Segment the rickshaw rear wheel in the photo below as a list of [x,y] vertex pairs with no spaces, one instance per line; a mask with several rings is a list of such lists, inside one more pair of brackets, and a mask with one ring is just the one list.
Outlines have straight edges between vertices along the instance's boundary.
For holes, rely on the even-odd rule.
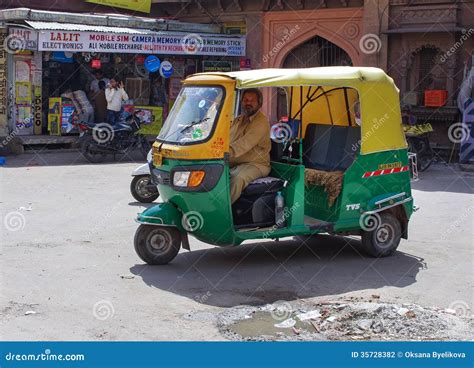
[[180,233],[176,228],[172,227],[149,225],[144,225],[140,225],[135,234],[134,243],[135,250],[139,257],[148,264],[153,265],[163,265],[168,263],[176,257],[180,249],[181,243],[181,237]]
[[384,257],[392,255],[396,250],[400,242],[402,234],[402,227],[398,219],[390,213],[383,213],[378,216],[379,220],[377,226],[374,230],[362,232],[362,244],[366,252],[373,257]]

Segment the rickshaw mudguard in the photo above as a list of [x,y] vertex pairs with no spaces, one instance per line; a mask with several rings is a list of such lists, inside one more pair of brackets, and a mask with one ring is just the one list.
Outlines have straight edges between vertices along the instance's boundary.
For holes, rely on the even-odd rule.
[[182,233],[186,232],[182,224],[182,215],[175,206],[171,203],[167,202],[163,202],[156,205],[147,209],[138,215],[136,221],[141,224],[149,225],[166,226],[171,226],[175,227]]

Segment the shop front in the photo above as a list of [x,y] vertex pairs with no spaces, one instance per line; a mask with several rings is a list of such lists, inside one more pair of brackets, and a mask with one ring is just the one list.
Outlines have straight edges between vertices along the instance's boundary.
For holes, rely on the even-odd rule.
[[90,25],[75,23],[65,23],[25,20],[8,27],[7,46],[8,81],[6,90],[10,91],[8,98],[8,131],[23,137],[42,136],[65,137],[79,134],[74,124],[85,104],[93,108],[93,121],[97,123],[105,120],[107,105],[104,93],[111,79],[122,82],[128,97],[122,107],[122,116],[134,110],[140,110],[144,123],[142,127],[144,134],[157,135],[165,118],[180,90],[181,82],[187,75],[204,70],[239,70],[240,61],[245,55],[245,37],[211,33],[194,33],[174,31],[158,31],[149,29]]

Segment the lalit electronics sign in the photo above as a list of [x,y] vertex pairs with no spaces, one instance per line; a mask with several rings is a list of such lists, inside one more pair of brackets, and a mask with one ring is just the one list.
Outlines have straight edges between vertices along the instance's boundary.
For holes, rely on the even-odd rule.
[[245,37],[228,37],[221,35],[203,35],[175,32],[144,34],[116,34],[93,32],[73,32],[41,31],[38,38],[38,50],[43,51],[93,52],[141,53],[189,54],[223,56],[245,56]]

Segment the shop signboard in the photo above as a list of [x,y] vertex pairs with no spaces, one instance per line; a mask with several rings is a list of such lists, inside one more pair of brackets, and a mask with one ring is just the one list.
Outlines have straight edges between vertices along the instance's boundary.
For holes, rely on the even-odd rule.
[[[4,47],[0,47],[0,135],[7,136],[7,97],[8,93],[7,82],[7,53]],[[0,45],[3,45],[7,37],[6,29],[0,28]]]
[[29,50],[37,50],[38,46],[38,33],[33,30],[25,28],[13,27],[9,27],[9,41],[15,43],[18,51]]
[[88,2],[116,8],[120,8],[147,13],[150,13],[151,7],[151,0],[136,0],[132,1],[128,0],[85,0]]
[[232,71],[232,63],[229,61],[220,61],[206,60],[202,62],[202,66],[203,72],[228,72]]
[[161,76],[164,78],[170,78],[173,73],[173,66],[171,62],[165,60],[160,66],[160,67],[159,71]]
[[[196,55],[227,56],[245,56],[245,36],[231,36],[204,34],[191,34],[183,32],[158,32],[147,34],[132,34],[68,31],[40,31],[38,37],[38,50],[43,51],[95,52],[138,53],[148,54],[163,53],[174,55],[185,55],[189,54]],[[190,45],[194,46],[191,50]]]

